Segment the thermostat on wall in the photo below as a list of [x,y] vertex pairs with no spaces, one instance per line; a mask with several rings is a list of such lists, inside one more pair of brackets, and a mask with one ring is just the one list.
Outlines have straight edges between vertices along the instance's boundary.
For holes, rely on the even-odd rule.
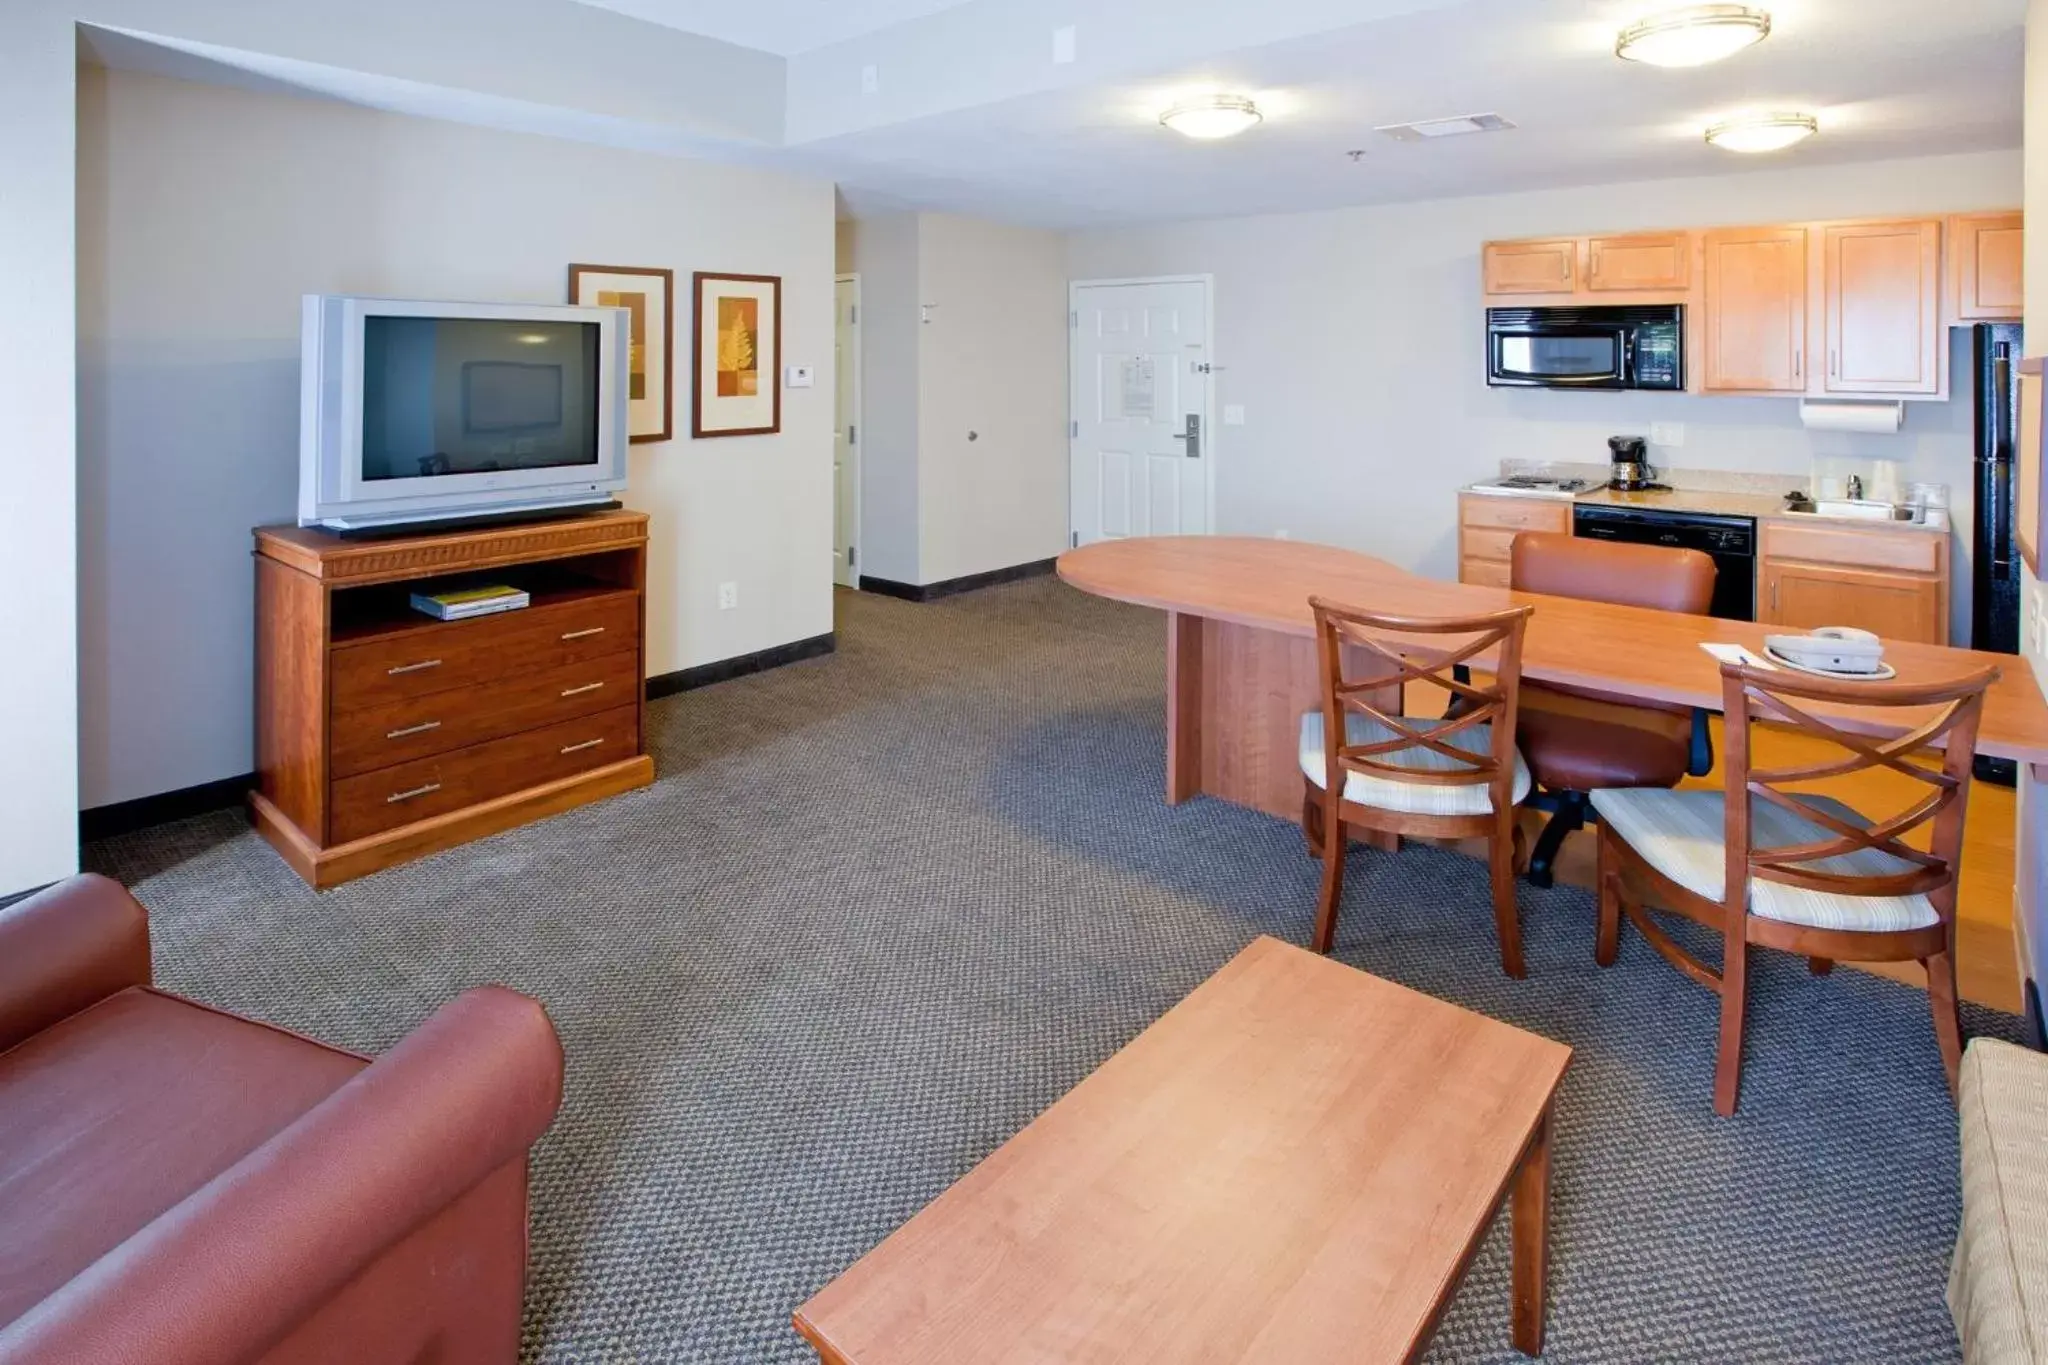
[[810,366],[791,366],[786,368],[785,381],[788,388],[808,388],[813,386],[813,372]]

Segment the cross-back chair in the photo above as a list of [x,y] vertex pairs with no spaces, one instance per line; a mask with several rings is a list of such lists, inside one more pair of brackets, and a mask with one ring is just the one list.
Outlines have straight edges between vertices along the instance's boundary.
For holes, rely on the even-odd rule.
[[[1930,684],[1840,681],[1730,664],[1724,666],[1724,790],[1597,790],[1591,797],[1602,823],[1598,847],[1599,919],[1595,956],[1603,967],[1614,962],[1624,915],[1663,957],[1722,998],[1714,1105],[1723,1116],[1735,1113],[1740,1088],[1750,946],[1774,948],[1807,957],[1818,974],[1837,961],[1918,961],[1925,965],[1935,1036],[1952,1089],[1962,1051],[1955,968],[1955,914],[1965,815],[1984,693],[1999,673],[1991,667],[1957,680]],[[1836,798],[1794,788],[1866,772],[1896,773],[1916,784],[1915,800],[1893,813],[1874,820]],[[1753,765],[1750,721],[1777,721],[1840,752],[1820,761],[1768,770]],[[1644,899],[1724,932],[1723,962],[1718,972],[1681,948],[1645,910]],[[1809,704],[1857,707],[1899,716],[1898,731],[1886,739],[1854,731]],[[1925,827],[1924,850],[1906,839]]]
[[[1327,953],[1333,943],[1342,893],[1345,853],[1353,827],[1393,836],[1488,839],[1494,916],[1504,972],[1519,979],[1525,973],[1515,898],[1515,867],[1522,854],[1514,809],[1530,792],[1530,773],[1513,743],[1523,634],[1532,606],[1461,618],[1420,618],[1386,615],[1312,598],[1321,673],[1321,708],[1302,717],[1300,759],[1305,779],[1304,828],[1324,867],[1313,941],[1316,951]],[[1457,703],[1453,715],[1431,719],[1402,716],[1399,699],[1408,681],[1426,681],[1449,690]],[[1491,654],[1491,681],[1484,686],[1470,682],[1463,665]]]

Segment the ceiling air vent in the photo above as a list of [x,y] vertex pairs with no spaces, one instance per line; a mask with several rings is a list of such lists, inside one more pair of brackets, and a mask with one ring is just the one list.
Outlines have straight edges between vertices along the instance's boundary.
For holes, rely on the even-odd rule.
[[1399,141],[1416,142],[1473,134],[1502,131],[1514,128],[1515,124],[1494,112],[1382,126],[1375,130]]

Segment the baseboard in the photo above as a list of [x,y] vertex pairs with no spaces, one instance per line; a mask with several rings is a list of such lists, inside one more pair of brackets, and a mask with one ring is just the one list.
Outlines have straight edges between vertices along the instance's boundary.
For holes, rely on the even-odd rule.
[[865,576],[859,579],[860,590],[915,602],[926,602],[1000,584],[1053,574],[1056,566],[1056,559],[1045,559],[926,584],[918,585]]
[[81,811],[79,815],[79,831],[81,842],[90,842],[220,810],[241,808],[249,791],[255,787],[257,777],[252,773]]
[[836,650],[836,635],[829,633],[737,657],[649,678],[646,685],[647,699],[653,700],[832,653]]

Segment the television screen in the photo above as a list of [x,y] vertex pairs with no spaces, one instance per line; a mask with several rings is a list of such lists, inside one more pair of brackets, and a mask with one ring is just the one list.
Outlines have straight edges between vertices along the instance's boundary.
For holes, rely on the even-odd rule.
[[364,320],[362,404],[362,478],[367,481],[595,465],[599,464],[600,328],[596,323],[373,315]]

